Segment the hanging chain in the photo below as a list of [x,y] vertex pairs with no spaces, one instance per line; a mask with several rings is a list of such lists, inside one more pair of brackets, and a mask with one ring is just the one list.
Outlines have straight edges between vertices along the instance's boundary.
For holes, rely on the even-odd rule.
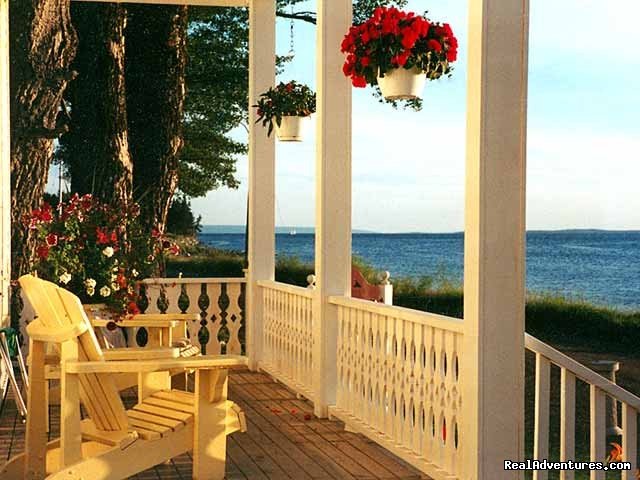
[[[294,32],[294,21],[293,16],[290,21],[290,50],[287,56],[291,58],[295,57],[295,53]],[[293,5],[291,5],[291,15],[295,14],[294,13],[293,9]]]

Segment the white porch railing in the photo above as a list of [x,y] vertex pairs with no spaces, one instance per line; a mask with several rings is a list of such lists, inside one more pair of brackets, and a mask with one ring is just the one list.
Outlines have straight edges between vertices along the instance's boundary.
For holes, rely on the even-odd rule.
[[[245,314],[245,278],[156,278],[143,280],[140,285],[140,295],[139,306],[144,313],[199,313],[202,320],[190,322],[187,326],[189,337],[194,344],[199,345],[204,353],[213,354],[244,354]],[[144,337],[144,329],[136,333],[137,342],[141,343]]]
[[[640,398],[625,390],[612,382],[532,336],[526,334],[525,341],[526,348],[536,354],[534,440],[534,459],[549,459],[550,377],[551,364],[558,366],[561,372],[560,401],[560,461],[576,460],[575,444],[576,410],[576,378],[588,384],[590,389],[590,462],[603,462],[607,454],[606,412],[605,407],[607,395],[622,405],[622,439],[623,461],[632,463],[632,470],[622,471],[622,480],[636,480],[638,444],[637,416],[640,411]],[[604,480],[606,475],[605,471],[592,471],[589,477],[593,480]],[[576,474],[570,470],[560,474],[560,480],[573,480]],[[549,476],[547,471],[534,472],[534,480],[546,480]]]
[[259,281],[258,285],[262,288],[263,310],[263,357],[260,361],[260,368],[272,375],[298,393],[313,401],[312,374],[313,328],[312,309],[314,289],[310,288],[303,288],[273,281]]
[[342,420],[350,428],[362,433],[437,480],[456,477],[460,467],[461,418],[460,370],[459,366],[462,353],[462,320],[345,297],[331,297],[330,302],[338,307],[339,328],[337,352],[338,368],[337,405],[330,408],[330,414]]

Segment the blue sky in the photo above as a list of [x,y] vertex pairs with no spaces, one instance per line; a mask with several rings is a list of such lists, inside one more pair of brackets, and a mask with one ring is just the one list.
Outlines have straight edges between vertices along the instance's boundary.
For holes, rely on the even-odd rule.
[[[640,75],[640,55],[636,52],[640,37],[637,27],[640,9],[638,0],[607,2],[591,0],[536,0],[531,2],[528,167],[528,229],[588,228],[640,229],[640,200],[637,193],[640,176],[640,95],[637,79]],[[410,9],[420,12],[428,9],[430,18],[450,22],[461,41],[461,52],[453,79],[430,83],[425,91],[423,112],[397,111],[376,101],[368,90],[354,90],[353,130],[353,226],[378,231],[456,231],[463,230],[467,12],[467,0],[410,1]],[[277,224],[282,225],[312,225],[314,221],[314,139],[313,130],[304,144],[277,144]],[[247,159],[238,160],[238,175],[243,184],[238,191],[219,190],[193,202],[195,210],[202,215],[205,223],[242,224],[245,220]],[[281,77],[315,84],[314,29],[310,25],[295,25],[296,58]],[[278,53],[288,52],[288,22],[278,21]]]
[[[635,0],[598,1],[592,0],[532,0],[531,5],[529,95],[527,225],[529,229],[585,228],[640,229],[640,198],[637,193],[640,176],[640,91],[637,87],[640,68],[638,19],[640,15],[640,3]],[[466,84],[467,0],[410,1],[409,9],[419,12],[429,9],[430,19],[450,22],[462,45],[453,78],[427,84],[423,112],[397,111],[373,98],[369,89],[353,90],[353,228],[390,232],[422,231],[427,233],[463,230]],[[277,143],[277,225],[309,226],[314,224],[315,190],[314,180],[315,142],[313,127],[304,143]],[[237,190],[221,189],[193,202],[195,212],[202,215],[204,224],[243,224],[246,218],[247,158],[238,158],[238,176],[242,186]],[[295,27],[295,58],[279,79],[295,79],[315,86],[315,27],[298,22]],[[278,54],[286,54],[289,49],[289,22],[278,20]],[[246,141],[246,134],[240,128],[234,135]],[[315,0],[300,7],[315,9]]]

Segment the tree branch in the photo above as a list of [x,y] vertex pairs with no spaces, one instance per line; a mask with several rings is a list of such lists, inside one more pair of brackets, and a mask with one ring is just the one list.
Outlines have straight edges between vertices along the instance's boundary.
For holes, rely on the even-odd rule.
[[65,124],[52,129],[44,127],[37,127],[25,130],[23,135],[28,138],[41,138],[53,140],[58,138],[69,131],[69,126]]
[[280,17],[285,18],[296,20],[300,20],[305,22],[310,23],[315,25],[317,22],[316,17],[314,12],[308,11],[302,11],[290,13],[283,11],[277,11],[276,15]]

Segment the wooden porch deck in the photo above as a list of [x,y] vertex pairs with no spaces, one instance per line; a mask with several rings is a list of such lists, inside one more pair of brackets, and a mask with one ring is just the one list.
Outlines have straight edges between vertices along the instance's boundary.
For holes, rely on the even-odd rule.
[[[295,394],[265,374],[246,371],[236,371],[230,376],[229,396],[245,410],[249,430],[245,433],[236,433],[228,438],[226,479],[233,479],[383,479],[429,479],[387,451],[358,434],[346,432],[340,422],[315,418],[312,414],[312,407],[308,402],[296,398]],[[24,427],[11,400],[6,406],[0,418],[0,464],[13,455],[22,451],[24,447]],[[139,479],[191,479],[191,455],[183,455],[172,460],[168,463],[150,469],[132,478]],[[59,407],[51,406],[51,438],[57,437],[59,429]],[[124,399],[129,404],[135,403],[133,392]]]

